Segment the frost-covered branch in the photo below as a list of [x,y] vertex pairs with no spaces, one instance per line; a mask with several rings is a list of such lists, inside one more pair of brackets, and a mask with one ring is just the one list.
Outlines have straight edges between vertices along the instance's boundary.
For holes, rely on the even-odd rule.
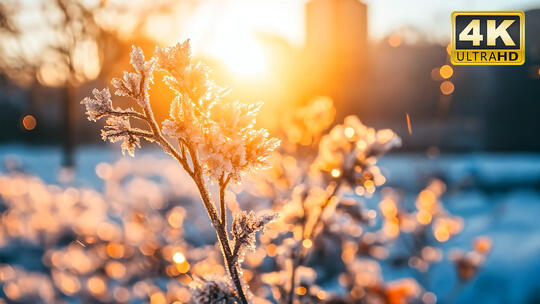
[[233,254],[235,261],[242,262],[246,250],[255,250],[255,233],[264,229],[265,226],[276,219],[278,215],[274,213],[270,214],[265,214],[257,217],[253,211],[249,212],[250,213],[243,211],[234,218],[232,225],[232,231],[234,247]]
[[[278,140],[270,137],[266,129],[255,129],[256,116],[262,104],[245,104],[238,102],[229,102],[224,99],[229,90],[218,86],[208,77],[209,68],[203,64],[192,62],[189,40],[170,48],[156,48],[154,56],[147,61],[141,49],[133,46],[130,63],[134,72],[124,72],[123,77],[112,79],[115,95],[128,97],[134,100],[143,113],[134,110],[114,108],[108,88],[93,91],[94,98],[85,98],[82,102],[86,106],[88,118],[95,121],[103,117],[107,118],[106,125],[102,131],[102,138],[113,142],[123,140],[122,151],[127,151],[133,156],[135,148],[140,147],[140,137],[158,143],[166,153],[170,154],[179,162],[195,183],[199,191],[203,203],[218,237],[227,269],[231,277],[238,299],[243,303],[247,303],[239,268],[241,249],[254,246],[254,235],[274,216],[264,216],[258,219],[251,215],[236,219],[233,226],[234,248],[232,250],[227,229],[225,191],[230,181],[239,182],[242,173],[255,170],[267,165],[267,159],[270,154],[279,144]],[[159,125],[155,119],[150,103],[149,88],[153,81],[153,72],[156,68],[166,71],[169,75],[165,76],[164,81],[173,91],[175,96],[170,105],[169,117]],[[207,180],[218,183],[220,188],[219,198],[220,212],[219,215],[208,190]],[[130,117],[145,122],[149,130],[133,128],[130,124]],[[176,139],[180,153],[164,136]]]

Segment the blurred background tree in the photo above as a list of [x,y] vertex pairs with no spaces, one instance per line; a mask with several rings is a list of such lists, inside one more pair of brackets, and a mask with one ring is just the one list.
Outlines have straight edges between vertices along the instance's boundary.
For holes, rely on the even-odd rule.
[[[38,84],[50,87],[60,88],[62,92],[60,117],[62,133],[63,167],[70,167],[74,166],[75,131],[76,125],[74,121],[78,116],[76,112],[80,100],[78,91],[81,86],[99,77],[107,79],[113,70],[118,69],[118,64],[134,40],[150,40],[144,36],[144,29],[154,16],[167,17],[177,16],[174,6],[179,2],[174,0],[117,2],[104,0],[96,1],[70,0],[47,0],[39,2],[8,0],[0,3],[0,38],[3,42],[0,48],[0,74],[18,83],[30,86],[32,92]],[[184,8],[192,8],[197,3],[188,1]]]

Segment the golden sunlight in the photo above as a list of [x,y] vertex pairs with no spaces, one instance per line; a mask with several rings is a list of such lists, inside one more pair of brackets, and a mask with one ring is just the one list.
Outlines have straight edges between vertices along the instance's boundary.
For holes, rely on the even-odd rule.
[[[186,23],[180,36],[192,38],[192,44],[194,53],[216,59],[222,63],[232,75],[244,80],[264,77],[269,71],[270,52],[259,39],[258,34],[262,33],[279,35],[285,37],[291,43],[300,45],[303,39],[303,22],[301,13],[303,8],[301,4],[292,4],[287,1],[267,2],[254,2],[238,0],[220,4],[212,3],[204,3],[199,6]],[[277,17],[281,22],[275,23]],[[217,16],[216,9],[220,12]]]
[[241,36],[235,35],[229,35],[227,41],[222,44],[222,47],[215,49],[217,54],[211,54],[217,59],[224,63],[230,72],[235,75],[243,78],[262,77],[268,70],[268,61],[261,44],[256,39],[253,35],[245,35]]

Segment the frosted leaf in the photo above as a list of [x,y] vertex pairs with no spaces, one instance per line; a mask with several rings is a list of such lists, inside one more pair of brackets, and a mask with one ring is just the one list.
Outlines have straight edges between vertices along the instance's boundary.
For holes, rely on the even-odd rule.
[[85,105],[86,109],[86,114],[91,121],[96,121],[102,117],[112,112],[112,105],[111,96],[110,92],[108,88],[104,88],[104,89],[100,91],[97,89],[93,89],[92,93],[94,96],[94,98],[86,97],[80,103]]
[[184,42],[176,44],[175,46],[166,48],[162,48],[156,47],[154,54],[154,57],[157,58],[157,63],[160,68],[168,71],[175,77],[180,78],[179,81],[183,81],[183,74],[186,69],[189,65],[191,61],[191,51],[189,39]]
[[194,147],[198,147],[203,141],[203,132],[202,123],[195,115],[193,109],[193,105],[189,99],[185,99],[179,94],[170,104],[169,118],[162,122],[162,132],[166,135],[175,138],[182,139],[183,141],[191,143]]
[[106,124],[101,132],[102,140],[108,140],[113,143],[123,139],[123,141],[121,146],[123,155],[127,151],[130,156],[134,156],[134,151],[136,147],[140,147],[140,138],[132,133],[132,130],[129,122],[129,118],[125,117],[109,117],[106,122]]
[[172,137],[178,137],[177,129],[178,129],[176,122],[172,120],[167,119],[162,122],[162,133],[167,136]]
[[140,95],[141,82],[142,78],[140,74],[127,72],[125,70],[124,73],[123,78],[119,79],[120,78],[115,78],[111,81],[112,85],[116,88],[115,95],[120,96],[127,96],[131,97],[136,98]]
[[234,254],[236,254],[235,259],[241,262],[246,250],[255,250],[255,232],[262,231],[267,224],[275,220],[279,215],[275,213],[269,214],[265,214],[257,217],[253,211],[247,212],[243,211],[236,215],[233,220],[231,233],[232,233],[234,244]]
[[252,129],[247,132],[245,141],[246,157],[248,163],[250,167],[254,168],[265,167],[268,165],[268,159],[271,153],[280,145],[280,141],[278,139],[269,137],[268,132],[264,129],[254,130]]
[[139,47],[132,46],[132,50],[130,54],[130,63],[133,67],[138,73],[144,73],[145,69],[145,58],[142,49]]
[[174,77],[167,75],[163,77],[163,82],[171,89],[177,94],[181,94],[181,89],[178,82]]
[[[146,62],[143,52],[141,48],[139,47],[132,46],[132,50],[130,54],[130,63],[139,76],[135,76],[135,73],[128,73],[124,72],[124,81],[126,81],[126,87],[127,91],[131,91],[133,95],[139,97],[137,100],[142,107],[147,106],[143,103],[145,103],[148,96],[149,84],[153,82],[153,72],[155,68],[156,64],[156,59],[152,58]],[[125,93],[121,91],[120,93]],[[134,94],[136,92],[139,94]]]

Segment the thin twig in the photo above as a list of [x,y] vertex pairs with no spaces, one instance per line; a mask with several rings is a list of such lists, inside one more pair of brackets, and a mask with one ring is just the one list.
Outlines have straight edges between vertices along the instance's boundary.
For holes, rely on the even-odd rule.
[[191,157],[193,165],[193,178],[200,192],[201,198],[216,232],[218,239],[219,240],[227,269],[235,287],[238,296],[243,304],[248,304],[247,300],[243,290],[242,283],[235,258],[231,250],[228,234],[224,224],[222,225],[219,217],[210,196],[204,180],[202,168],[199,162],[197,152],[189,144],[187,147]]
[[230,175],[229,174],[225,179],[223,174],[220,178],[219,184],[220,188],[220,209],[221,223],[224,227],[226,231],[227,229],[227,220],[226,216],[225,199],[225,191],[230,179]]
[[305,220],[305,212],[306,210],[303,204],[304,217],[304,221],[302,225],[302,239],[300,243],[296,248],[301,248],[296,250],[293,250],[291,275],[288,302],[290,304],[294,303],[294,293],[296,277],[296,271],[298,267],[302,265],[307,254],[310,251],[302,245],[305,239],[313,239],[318,226],[321,221],[324,212],[330,203],[332,199],[336,194],[342,184],[342,179],[339,179],[334,185],[330,193],[325,200],[321,206],[321,209],[315,221],[312,226],[308,231],[308,233],[306,236],[306,225],[310,222]]
[[113,111],[108,111],[106,112],[102,115],[100,116],[108,116],[106,115],[120,117],[126,116],[135,118],[140,120],[147,121],[147,117],[145,115],[133,110],[125,110],[117,111],[119,110]]

